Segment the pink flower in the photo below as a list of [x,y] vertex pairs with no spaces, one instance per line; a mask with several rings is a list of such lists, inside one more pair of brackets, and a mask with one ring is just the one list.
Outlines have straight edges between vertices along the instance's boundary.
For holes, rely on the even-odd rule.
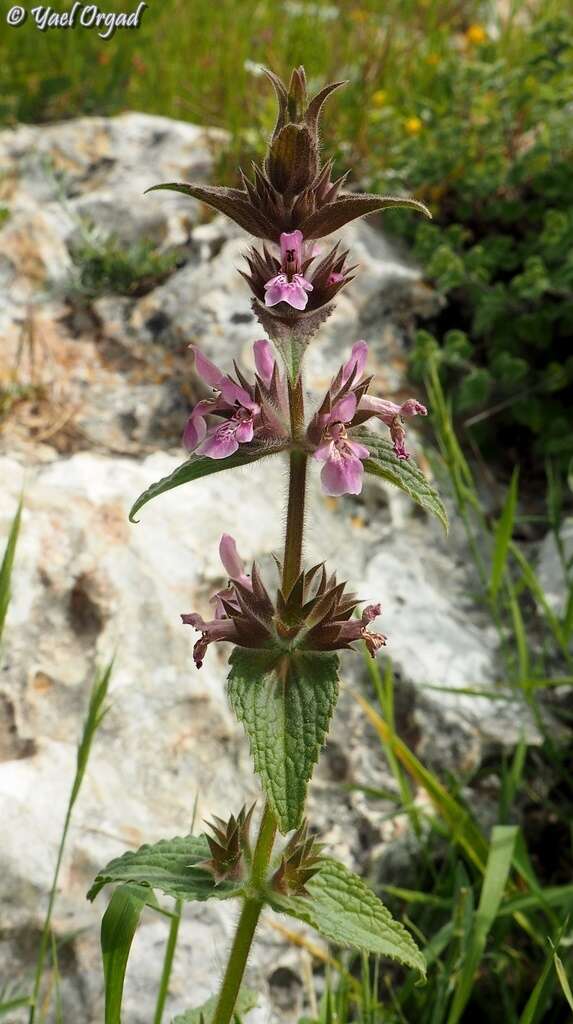
[[[281,424],[279,415],[284,384],[279,375],[270,344],[265,339],[254,343],[254,355],[257,372],[256,384],[250,384],[239,374],[240,384],[223,373],[194,346],[190,346],[194,354],[196,370],[206,384],[215,390],[213,398],[200,400],[191,412],[183,434],[183,443],[189,451],[215,459],[223,459],[237,451],[240,445],[252,441],[256,433],[268,438],[282,436],[288,432]],[[219,424],[208,426],[207,418],[210,414],[224,418]],[[259,401],[255,401],[255,392],[267,403],[268,409],[262,409]]]
[[339,639],[348,644],[361,639],[365,642],[370,655],[374,657],[376,653],[381,647],[386,645],[387,639],[384,634],[369,631],[367,627],[373,620],[381,614],[381,608],[380,604],[366,606],[362,613],[361,619],[351,618],[341,626],[341,631]]
[[226,616],[224,602],[231,603],[235,609],[240,610],[235,598],[234,583],[238,582],[246,589],[252,592],[252,583],[250,577],[244,572],[244,564],[238,553],[234,538],[227,534],[223,534],[219,546],[219,554],[223,565],[230,579],[230,585],[226,588],[215,593],[210,601],[215,607],[215,618],[221,618]]
[[254,564],[250,577],[244,572],[244,564],[238,553],[235,541],[229,534],[223,534],[219,546],[220,558],[229,577],[229,585],[214,594],[210,601],[215,605],[215,618],[205,621],[200,614],[194,612],[181,615],[182,623],[190,625],[202,634],[193,647],[193,657],[197,668],[201,668],[209,643],[221,641],[231,642],[244,647],[259,647],[268,641],[274,609]]
[[352,347],[351,354],[349,358],[342,368],[342,373],[341,384],[344,385],[352,378],[352,383],[357,384],[361,379],[366,363],[368,355],[368,344],[363,340],[359,340]]
[[370,453],[366,446],[349,438],[345,424],[351,422],[356,411],[357,401],[355,394],[349,393],[334,405],[328,417],[323,430],[322,441],[314,453],[314,458],[325,463],[321,472],[321,480],[325,493],[332,496],[339,496],[345,494],[357,494],[361,493],[364,469],[361,460],[368,458]]
[[350,356],[335,376],[322,403],[310,423],[307,432],[307,438],[315,447],[314,458],[326,462],[320,475],[325,493],[335,496],[347,493],[356,494],[361,492],[363,476],[363,460],[369,457],[370,452],[365,444],[353,438],[352,430],[361,426],[371,417],[376,416],[389,426],[396,456],[400,459],[409,459],[405,444],[405,431],[402,417],[427,414],[426,407],[412,397],[400,405],[390,401],[367,395],[370,378],[364,376],[368,353],[368,345],[362,339],[353,345]]
[[366,413],[378,417],[389,427],[395,453],[399,459],[406,460],[411,457],[405,447],[405,440],[406,432],[403,425],[403,418],[418,415],[427,415],[427,409],[423,404],[412,398],[408,399],[400,405],[374,396],[364,395],[359,404],[359,413]]
[[303,275],[303,237],[301,231],[297,230],[292,232],[282,232],[280,236],[281,262],[281,272],[266,282],[264,286],[265,294],[265,305],[271,307],[282,301],[299,310],[304,310],[308,302],[308,292],[313,291],[313,286]]

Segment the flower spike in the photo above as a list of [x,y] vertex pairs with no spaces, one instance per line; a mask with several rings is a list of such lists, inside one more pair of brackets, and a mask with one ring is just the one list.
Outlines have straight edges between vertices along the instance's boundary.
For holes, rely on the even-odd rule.
[[319,150],[319,123],[325,101],[346,82],[329,83],[309,102],[304,68],[298,67],[293,71],[288,88],[273,71],[262,68],[274,88],[278,103],[277,119],[263,167],[253,166],[253,181],[241,172],[242,188],[219,187],[172,182],[154,186],[146,191],[166,189],[176,191],[198,199],[230,218],[255,237],[278,243],[281,233],[291,233],[299,229],[307,240],[320,238],[332,233],[354,219],[391,207],[406,206],[430,216],[426,207],[416,199],[381,195],[363,195],[344,192],[345,176],[332,182],[330,161],[321,166]]

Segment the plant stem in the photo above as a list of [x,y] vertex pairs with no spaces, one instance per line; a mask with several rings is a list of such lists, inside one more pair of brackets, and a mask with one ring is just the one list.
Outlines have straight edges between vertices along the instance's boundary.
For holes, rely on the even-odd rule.
[[[249,881],[213,1019],[213,1024],[230,1024],[236,1003],[259,917],[264,905],[263,888],[272,854],[277,825],[273,812],[266,803],[253,856]],[[301,570],[305,504],[307,455],[301,448],[295,448],[290,453],[287,520],[283,566],[283,589],[288,592],[296,580]],[[304,432],[304,396],[302,378],[299,373],[295,382],[289,384],[289,403],[292,438],[294,442],[300,442]]]
[[36,964],[33,992],[29,1015],[29,1024],[34,1024],[36,1010],[38,1003],[44,965],[51,934],[51,919],[57,890],[59,875],[73,808],[73,804],[70,800],[67,810],[64,826],[62,832],[46,915],[44,922]]
[[[289,485],[286,532],[283,566],[283,590],[288,593],[301,571],[304,527],[307,455],[302,449],[296,448],[290,453],[289,476]],[[295,442],[300,440],[304,431],[304,400],[302,378],[300,374],[294,385],[289,384],[289,401],[292,437]]]
[[245,898],[234,939],[212,1024],[229,1024],[235,1007],[259,917],[264,904],[260,891],[270,860],[277,828],[273,813],[267,804],[264,810],[252,864],[250,883],[254,895]]
[[175,907],[175,912],[171,920],[168,938],[165,953],[160,985],[156,1005],[154,1020],[154,1024],[161,1024],[166,999],[167,995],[177,941],[183,906],[183,900],[177,899]]

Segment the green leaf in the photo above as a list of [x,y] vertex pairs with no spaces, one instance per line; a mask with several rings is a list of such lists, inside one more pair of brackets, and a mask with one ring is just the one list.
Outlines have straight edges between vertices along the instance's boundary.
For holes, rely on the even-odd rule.
[[384,439],[368,431],[362,430],[353,433],[353,438],[369,447],[370,457],[364,463],[365,471],[382,478],[398,487],[426,511],[436,516],[447,531],[448,527],[447,512],[437,492],[412,460],[402,460],[397,458],[391,444]]
[[132,885],[123,885],[115,890],[102,920],[101,929],[101,945],[105,984],[105,1024],[121,1024],[121,1006],[126,968],[133,938],[139,922],[140,916],[149,894],[147,887]]
[[210,898],[227,899],[239,894],[242,886],[234,882],[225,881],[216,883],[209,872],[197,866],[211,856],[205,835],[174,838],[170,840],[163,840],[153,845],[144,845],[137,851],[129,851],[109,863],[97,876],[86,897],[91,900],[95,899],[103,886],[109,883],[132,883],[156,889],[168,896],[185,901],[203,901]]
[[[209,998],[201,1007],[189,1010],[177,1016],[172,1020],[171,1024],[212,1024],[217,1003],[218,995]],[[237,1019],[239,1015],[245,1014],[257,1006],[258,998],[257,993],[247,988],[241,988],[237,1000],[233,1016],[233,1022]]]
[[281,831],[285,833],[300,825],[306,796],[307,785],[325,739],[338,696],[338,659],[335,654],[299,651],[279,655],[275,652],[235,649],[230,658],[231,670],[228,681],[228,692],[231,705],[248,736],[256,770]]
[[222,471],[243,466],[285,450],[286,444],[282,443],[262,444],[254,442],[240,446],[237,452],[223,459],[213,459],[196,455],[192,455],[189,459],[167,476],[148,487],[137,499],[130,510],[129,516],[130,522],[138,522],[134,515],[147,503],[165,492],[185,484]]
[[319,872],[307,883],[308,897],[285,896],[274,892],[268,895],[269,902],[276,911],[286,913],[314,927],[319,933],[339,946],[347,946],[369,953],[385,956],[415,969],[425,976],[426,967],[424,958],[413,939],[403,926],[395,920],[381,901],[365,884],[360,878],[333,859],[325,858]]

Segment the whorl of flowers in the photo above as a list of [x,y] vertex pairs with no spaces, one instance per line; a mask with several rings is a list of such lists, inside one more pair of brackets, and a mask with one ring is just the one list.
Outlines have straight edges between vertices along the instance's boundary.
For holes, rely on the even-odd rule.
[[233,538],[224,533],[219,548],[221,560],[229,577],[227,585],[213,595],[214,618],[206,621],[197,613],[182,614],[182,621],[194,627],[201,634],[194,647],[193,655],[196,666],[200,669],[209,643],[225,640],[241,647],[274,651],[278,654],[294,649],[312,651],[334,651],[351,647],[356,641],[364,640],[372,656],[386,641],[385,637],[368,629],[369,624],[381,613],[380,605],[367,605],[360,618],[353,617],[359,601],[355,594],[345,592],[346,583],[338,583],[335,574],[329,575],[322,563],[301,572],[288,594],[279,586],[275,602],[271,599],[255,563],[248,575]]

